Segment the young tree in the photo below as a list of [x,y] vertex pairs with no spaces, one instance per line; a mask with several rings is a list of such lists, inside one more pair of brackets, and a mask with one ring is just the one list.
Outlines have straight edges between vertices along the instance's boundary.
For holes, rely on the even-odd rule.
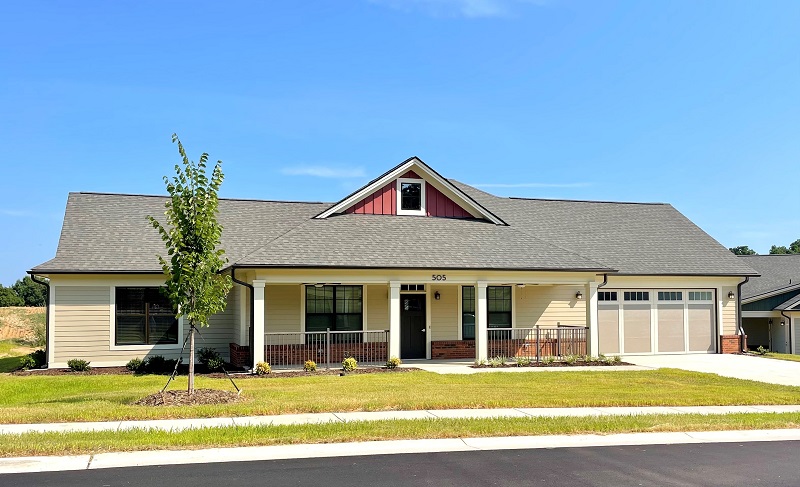
[[46,287],[32,280],[31,277],[26,275],[15,283],[12,287],[18,296],[23,299],[25,306],[45,307],[46,303]]
[[739,247],[734,247],[729,249],[730,251],[736,255],[756,255],[757,253],[753,250],[748,247],[750,246],[737,246]]
[[218,204],[218,191],[224,178],[221,168],[221,161],[217,161],[209,180],[206,174],[207,153],[202,154],[197,164],[189,160],[177,134],[172,134],[172,141],[177,144],[183,166],[175,165],[176,176],[170,181],[165,175],[164,180],[170,197],[165,206],[166,224],[162,224],[152,216],[148,216],[149,221],[158,232],[165,243],[169,259],[158,256],[166,278],[166,292],[179,316],[183,316],[190,324],[189,338],[190,346],[188,394],[194,394],[195,334],[197,327],[208,327],[210,316],[225,309],[227,295],[232,285],[230,275],[221,275],[220,271],[227,262],[223,249],[219,248],[223,227],[217,222]]

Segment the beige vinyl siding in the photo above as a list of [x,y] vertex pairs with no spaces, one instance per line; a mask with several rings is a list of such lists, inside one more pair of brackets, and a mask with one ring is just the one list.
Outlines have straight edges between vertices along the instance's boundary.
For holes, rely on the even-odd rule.
[[[430,327],[431,341],[446,340],[458,340],[458,313],[459,305],[458,301],[459,295],[457,286],[432,286],[430,290],[429,297],[430,314],[431,318]],[[434,295],[437,290],[440,294],[440,300],[435,300]]]
[[584,326],[586,322],[586,298],[579,300],[574,296],[579,290],[585,295],[585,289],[581,286],[528,286],[515,289],[516,298],[513,304],[516,308],[514,328],[528,328],[538,325],[542,326],[577,325]]
[[306,331],[301,329],[301,312],[302,308],[301,295],[303,288],[299,285],[267,285],[265,288],[265,332],[295,332]]
[[365,327],[366,330],[389,330],[389,311],[388,286],[384,285],[369,285],[364,287],[367,298],[364,304],[366,308],[364,311]]
[[[229,292],[226,303],[226,309],[221,313],[216,314],[210,317],[208,327],[200,328],[201,337],[196,337],[196,343],[198,348],[213,348],[219,352],[224,358],[229,359],[229,344],[236,341],[236,331],[238,328],[238,303],[234,292]],[[184,336],[189,332],[188,322],[184,328]]]
[[110,335],[110,288],[105,286],[54,286],[55,290],[54,359],[56,363],[66,362],[74,357],[90,361],[115,360],[117,357],[109,351]]
[[722,330],[722,335],[733,335],[737,334],[737,318],[736,309],[737,299],[728,299],[728,293],[733,292],[735,296],[737,291],[737,287],[721,287],[721,294],[718,298],[722,300],[721,326]]

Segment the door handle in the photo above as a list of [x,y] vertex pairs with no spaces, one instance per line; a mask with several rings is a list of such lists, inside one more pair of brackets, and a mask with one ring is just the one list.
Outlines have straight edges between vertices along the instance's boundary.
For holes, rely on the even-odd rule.
[[420,331],[424,333],[425,331],[426,333],[426,329],[424,328]]

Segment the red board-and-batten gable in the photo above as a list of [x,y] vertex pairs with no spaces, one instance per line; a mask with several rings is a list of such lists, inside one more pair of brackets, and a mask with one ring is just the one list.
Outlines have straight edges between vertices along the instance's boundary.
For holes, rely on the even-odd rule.
[[[397,182],[393,180],[348,208],[343,212],[360,214],[397,215]],[[425,184],[425,208],[427,216],[455,218],[471,218],[472,215],[436,188],[431,184]],[[423,179],[413,171],[408,171],[399,178]]]

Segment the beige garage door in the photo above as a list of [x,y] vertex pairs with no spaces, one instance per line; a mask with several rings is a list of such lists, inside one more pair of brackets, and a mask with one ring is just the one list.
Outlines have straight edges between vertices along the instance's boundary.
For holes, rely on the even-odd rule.
[[598,313],[599,350],[601,354],[616,354],[620,353],[619,340],[619,308],[616,304],[612,306],[598,306]]
[[691,301],[688,307],[688,337],[689,351],[698,352],[714,352],[716,348],[716,327],[714,321],[714,313],[713,304],[692,304]]
[[681,352],[685,351],[684,304],[658,304],[657,309],[657,339],[658,352]]
[[624,353],[651,353],[651,306],[648,304],[625,304],[623,308],[623,341]]

